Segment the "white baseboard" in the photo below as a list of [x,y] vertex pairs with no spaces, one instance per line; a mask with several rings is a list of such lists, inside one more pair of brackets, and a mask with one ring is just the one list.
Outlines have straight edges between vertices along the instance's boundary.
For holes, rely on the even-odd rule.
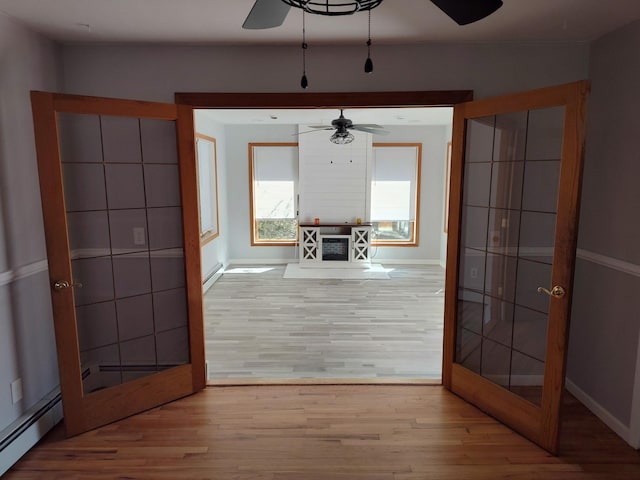
[[[375,258],[370,259],[372,263],[379,263],[383,265],[435,265],[442,266],[439,259],[389,259]],[[270,259],[232,259],[229,261],[229,265],[277,265],[300,262],[298,258],[291,258],[287,259],[281,258],[274,258]]]
[[3,431],[1,440],[4,445],[0,452],[0,477],[40,440],[48,432],[63,419],[62,404],[58,388],[49,394]]
[[565,385],[567,390],[574,396],[604,423],[610,428],[626,442],[634,448],[638,448],[633,444],[633,440],[630,435],[630,428],[625,425],[595,400],[586,393],[570,380],[566,379]]
[[274,258],[272,259],[232,259],[228,261],[229,265],[285,265],[289,263],[294,263],[298,262],[298,258]]
[[371,259],[372,262],[379,263],[383,265],[440,265],[440,260],[438,259],[385,259],[375,257]]

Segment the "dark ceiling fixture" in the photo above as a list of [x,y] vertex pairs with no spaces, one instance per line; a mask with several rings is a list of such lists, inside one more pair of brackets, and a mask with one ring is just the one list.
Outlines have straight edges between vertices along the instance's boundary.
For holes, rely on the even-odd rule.
[[480,20],[490,15],[500,8],[503,4],[503,0],[430,0],[434,4],[457,23],[460,25],[466,25]]
[[352,143],[355,137],[354,137],[350,130],[359,131],[374,134],[385,135],[389,133],[382,126],[375,124],[355,124],[349,119],[344,117],[343,110],[341,108],[339,117],[331,122],[331,125],[312,125],[308,127],[314,129],[306,132],[302,132],[299,134],[309,133],[322,130],[335,130],[335,132],[331,135],[330,140],[332,143],[342,145]]
[[[284,21],[291,7],[300,8],[308,13],[329,16],[348,15],[363,11],[369,11],[381,4],[383,0],[290,0],[256,0],[248,16],[243,24],[244,29],[266,29],[280,26]],[[504,4],[501,0],[430,0],[459,25],[465,25],[482,19],[493,13]]]
[[[383,0],[256,0],[248,16],[243,24],[244,29],[267,29],[282,25],[291,7],[301,9],[303,13],[303,39],[302,43],[303,71],[300,84],[303,89],[308,88],[308,81],[306,73],[306,51],[308,47],[306,42],[305,13],[327,16],[338,16],[351,15],[358,12],[368,12],[369,16],[368,26],[367,55],[364,68],[365,73],[373,73],[373,62],[371,58],[371,10],[381,5]],[[440,9],[461,26],[478,21],[493,13],[504,4],[501,0],[430,0]]]
[[303,10],[309,13],[328,16],[335,16],[350,15],[358,12],[370,10],[380,5],[383,0],[354,0],[350,1],[344,0],[326,0],[322,1],[304,0],[280,0],[289,5]]

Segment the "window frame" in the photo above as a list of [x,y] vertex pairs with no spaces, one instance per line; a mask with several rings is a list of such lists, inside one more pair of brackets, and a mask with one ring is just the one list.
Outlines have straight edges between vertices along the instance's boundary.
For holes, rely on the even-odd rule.
[[[196,170],[198,182],[198,215],[200,234],[200,245],[201,247],[211,242],[220,235],[219,226],[218,179],[217,162],[217,144],[215,138],[207,135],[196,132],[194,135],[194,142],[196,162]],[[211,144],[210,152],[211,152],[209,168],[210,176],[210,191],[212,222],[212,228],[203,231],[201,219],[201,203],[200,180],[200,161],[198,147],[198,141],[207,142]]]
[[[391,239],[377,240],[372,236],[371,243],[372,247],[419,247],[420,208],[421,188],[422,147],[422,142],[393,142],[389,143],[379,142],[374,142],[372,146],[373,150],[377,148],[394,147],[405,147],[415,149],[416,153],[416,168],[415,211],[415,219],[410,221],[411,229],[411,236],[409,240],[395,240]],[[371,206],[373,192],[372,185],[374,180],[372,167],[372,174],[370,179],[369,198],[369,202]],[[371,220],[372,225],[379,222]],[[372,163],[376,160],[372,159]]]
[[287,148],[300,146],[297,142],[253,142],[248,144],[249,174],[249,196],[250,218],[250,230],[251,246],[297,246],[299,242],[299,238],[300,234],[299,230],[298,211],[298,189],[299,175],[295,178],[294,197],[294,202],[296,214],[296,222],[298,226],[296,230],[296,238],[288,241],[280,239],[278,240],[261,240],[257,238],[258,231],[257,222],[255,215],[256,210],[255,206],[254,177],[255,170],[254,163],[255,159],[254,150],[257,147],[287,147]]

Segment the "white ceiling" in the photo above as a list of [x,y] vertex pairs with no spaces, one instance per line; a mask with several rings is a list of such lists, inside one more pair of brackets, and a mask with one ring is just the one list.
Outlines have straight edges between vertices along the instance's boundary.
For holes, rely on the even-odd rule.
[[[49,37],[62,42],[176,43],[233,45],[252,44],[299,44],[301,35],[301,10],[292,8],[282,27],[268,30],[243,30],[241,26],[255,0],[0,0],[0,12],[12,17]],[[386,0],[372,12],[373,42],[377,44],[456,42],[573,41],[591,41],[610,31],[640,18],[640,0],[504,0],[504,6],[488,18],[463,27],[457,25],[428,0]],[[326,17],[307,14],[308,44],[344,44],[365,43],[367,28],[367,15],[362,13],[343,17]]]
[[[283,124],[296,125],[330,125],[332,120],[339,116],[340,110],[333,109],[237,109],[233,110],[223,109],[214,109],[206,110],[206,114],[214,120],[222,124],[244,124],[267,125]],[[373,123],[385,126],[397,125],[424,126],[439,126],[451,124],[453,109],[449,107],[430,107],[428,108],[351,108],[344,111],[344,116],[352,120],[353,124],[368,124]]]

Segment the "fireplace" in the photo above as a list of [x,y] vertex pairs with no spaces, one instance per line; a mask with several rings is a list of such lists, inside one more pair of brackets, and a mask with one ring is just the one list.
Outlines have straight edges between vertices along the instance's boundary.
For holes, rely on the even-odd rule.
[[337,235],[335,236],[322,236],[322,261],[342,261],[349,262],[349,252],[350,236],[341,236]]

